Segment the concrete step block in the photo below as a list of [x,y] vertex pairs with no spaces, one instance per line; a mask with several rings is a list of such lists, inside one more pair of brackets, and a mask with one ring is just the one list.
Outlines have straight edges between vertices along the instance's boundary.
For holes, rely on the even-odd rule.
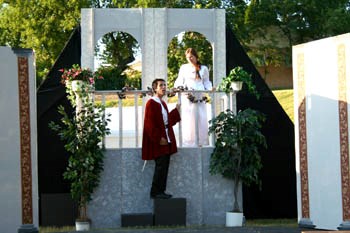
[[154,199],[154,225],[157,226],[186,226],[186,199],[184,198],[172,198],[170,199]]

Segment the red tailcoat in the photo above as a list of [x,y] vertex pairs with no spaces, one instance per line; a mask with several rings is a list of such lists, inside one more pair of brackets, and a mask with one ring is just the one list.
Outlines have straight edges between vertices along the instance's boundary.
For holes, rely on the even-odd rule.
[[177,148],[175,136],[172,126],[181,120],[180,114],[176,108],[175,108],[169,113],[166,103],[163,100],[162,102],[168,114],[168,132],[169,138],[171,142],[171,146],[167,145],[163,146],[160,143],[161,137],[167,139],[165,127],[162,114],[162,109],[160,104],[151,98],[146,104],[145,111],[144,126],[143,130],[142,153],[142,160],[153,160],[160,156],[172,154],[177,152]]

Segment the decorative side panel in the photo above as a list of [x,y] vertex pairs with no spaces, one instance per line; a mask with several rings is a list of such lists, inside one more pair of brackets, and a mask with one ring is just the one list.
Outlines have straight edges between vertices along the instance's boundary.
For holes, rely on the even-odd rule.
[[337,49],[338,51],[338,77],[339,97],[338,104],[339,114],[340,146],[341,170],[342,192],[342,197],[343,219],[345,221],[350,221],[350,181],[349,158],[349,149],[348,120],[347,97],[346,69],[346,58],[345,45],[343,44],[339,44]]
[[302,218],[310,219],[309,202],[309,198],[308,175],[308,170],[307,147],[307,141],[306,118],[306,107],[305,84],[305,79],[304,54],[298,54],[297,58],[298,72],[297,76],[298,82],[298,108],[299,130],[299,139],[300,167],[301,189],[301,198],[302,214]]
[[20,150],[21,172],[22,204],[22,224],[33,224],[33,216],[32,193],[32,181],[31,148],[30,116],[29,85],[29,76],[28,57],[18,57],[18,76],[19,98],[19,109],[20,131]]

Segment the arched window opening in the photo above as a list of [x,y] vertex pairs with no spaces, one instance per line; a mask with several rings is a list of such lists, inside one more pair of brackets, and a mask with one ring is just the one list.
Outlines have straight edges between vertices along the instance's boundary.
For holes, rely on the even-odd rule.
[[[171,41],[168,46],[168,86],[176,89],[182,93],[168,100],[170,104],[181,103],[181,122],[174,128],[178,142],[180,147],[188,147],[207,146],[211,145],[208,134],[208,120],[212,118],[212,95],[208,94],[213,90],[213,72],[212,68],[213,60],[213,50],[211,45],[204,35],[197,32],[189,31],[178,33]],[[193,49],[189,54],[185,54],[189,47]],[[196,57],[195,60],[188,60],[189,56]]]
[[168,46],[168,86],[172,88],[177,77],[179,69],[181,65],[187,63],[185,55],[186,48],[194,48],[198,53],[201,64],[205,65],[208,67],[210,75],[210,80],[213,81],[213,51],[212,46],[208,40],[207,40],[203,34],[197,32],[189,31],[185,31],[187,32],[182,32],[176,35],[170,42]]
[[95,47],[94,61],[95,63],[95,70],[98,70],[104,78],[104,80],[98,80],[95,86],[96,90],[120,90],[125,86],[137,89],[141,89],[141,77],[142,71],[137,64],[140,64],[141,50],[138,42],[133,36],[125,32],[118,31],[116,32],[109,32],[99,39]]
[[101,37],[98,41],[95,47],[94,58],[94,68],[103,76],[103,80],[97,80],[95,84],[95,100],[106,106],[106,114],[110,114],[110,119],[113,119],[107,124],[112,133],[104,139],[104,146],[107,148],[138,147],[141,140],[142,113],[141,109],[142,101],[138,94],[125,94],[120,92],[126,90],[140,90],[142,73],[141,67],[141,49],[139,44],[133,36],[125,32],[119,31],[115,32],[110,32]]

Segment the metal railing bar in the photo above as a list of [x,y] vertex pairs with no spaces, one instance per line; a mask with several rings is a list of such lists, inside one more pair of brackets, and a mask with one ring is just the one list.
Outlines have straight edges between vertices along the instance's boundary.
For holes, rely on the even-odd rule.
[[[123,148],[124,142],[125,144],[123,137],[125,132],[123,130],[123,122],[125,122],[123,118],[123,101],[121,101],[127,97],[125,96],[133,96],[134,104],[134,110],[135,118],[134,122],[135,128],[135,134],[134,138],[135,142],[135,146],[137,149],[140,145],[139,138],[139,119],[140,121],[139,113],[138,98],[142,98],[145,97],[142,102],[142,115],[144,111],[144,106],[147,99],[147,95],[151,96],[149,90],[114,90],[96,91],[96,90],[92,92],[95,95],[101,95],[101,104],[106,105],[106,95],[117,95],[118,100],[119,130],[118,135],[119,139],[117,141],[119,148]],[[217,102],[219,93],[223,93],[222,91],[194,90],[175,90],[177,91],[168,90],[167,93],[173,95],[169,95],[170,98],[176,94],[178,98],[177,103],[181,105],[182,101],[181,94],[186,93],[204,93],[208,94],[210,98],[211,110],[211,119],[213,119],[218,111],[223,111],[228,108],[234,110],[237,108],[236,103],[235,93],[230,93],[229,95],[221,96],[218,103]],[[199,114],[198,107],[196,104],[195,107],[196,116],[195,123],[195,146],[199,146]],[[183,147],[183,130],[181,121],[178,126],[178,135],[179,141],[178,143],[179,147]],[[211,134],[209,140],[209,145],[214,146],[215,142],[215,135]],[[102,142],[102,146],[105,147],[106,145],[106,139],[104,138]],[[105,120],[106,110],[103,116]],[[143,122],[140,126],[143,127]]]

